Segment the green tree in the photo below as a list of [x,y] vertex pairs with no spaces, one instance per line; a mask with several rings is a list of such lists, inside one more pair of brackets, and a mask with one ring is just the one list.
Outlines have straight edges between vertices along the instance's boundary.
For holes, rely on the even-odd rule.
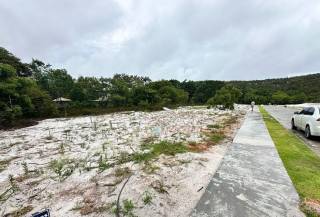
[[272,103],[275,104],[285,104],[289,103],[290,98],[288,94],[284,92],[279,90],[272,94]]
[[18,58],[4,48],[2,47],[0,47],[0,63],[5,64],[11,65],[16,71],[16,74],[19,76],[31,76],[32,74],[32,72],[28,64],[22,63],[19,58]]
[[64,97],[70,97],[71,90],[73,89],[74,82],[72,78],[67,72],[65,69],[52,69],[46,74],[46,78],[48,83],[48,88],[47,90],[49,93],[53,98]]
[[10,125],[16,120],[22,117],[43,117],[52,115],[56,110],[56,109],[50,98],[46,93],[39,89],[37,85],[32,79],[24,77],[17,77],[15,68],[7,64],[0,64],[0,125]]
[[74,83],[73,87],[70,94],[71,98],[76,101],[88,101],[97,99],[102,96],[103,88],[102,84],[101,84],[100,80],[94,77],[84,77],[80,76]]
[[195,91],[196,93],[197,86],[197,82],[191,81],[186,81],[186,80],[181,83],[181,88],[188,93],[188,103],[191,104],[193,103],[192,100],[194,97]]
[[19,100],[20,95],[16,92],[17,84],[17,79],[16,72],[15,68],[7,64],[4,64],[0,63],[0,118],[0,125],[9,125],[16,119],[22,116],[22,110],[21,106],[16,104],[16,101]]
[[186,104],[186,103],[188,99],[188,93],[181,89],[176,88],[172,86],[164,86],[159,89],[159,91],[163,105],[181,105]]
[[212,106],[221,106],[224,108],[230,109],[234,109],[234,103],[236,103],[238,101],[241,94],[240,90],[239,89],[235,87],[230,85],[226,85],[216,92],[215,96],[211,98],[206,103]]
[[306,94],[302,92],[295,94],[291,96],[290,97],[290,103],[295,104],[299,104],[305,102],[307,98]]
[[131,84],[125,79],[120,78],[116,76],[111,80],[111,86],[109,91],[110,93],[110,97],[109,102],[110,100],[110,105],[116,107],[120,106],[121,107],[128,106],[132,105],[132,96],[131,98],[132,93],[132,89]]
[[215,93],[224,86],[224,82],[220,81],[212,81],[208,80],[210,81],[200,81],[196,83],[196,89],[193,95],[193,99],[194,103],[198,104],[202,104],[207,102],[209,98],[215,96]]
[[158,92],[157,91],[146,86],[140,86],[135,88],[134,87],[132,98],[133,104],[136,106],[140,106],[144,107],[158,104],[160,101],[160,97]]

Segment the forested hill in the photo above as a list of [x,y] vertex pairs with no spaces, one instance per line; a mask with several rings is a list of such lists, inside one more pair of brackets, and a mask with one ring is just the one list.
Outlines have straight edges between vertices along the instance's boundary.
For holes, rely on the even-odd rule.
[[314,102],[320,102],[320,73],[315,74],[311,74],[307,75],[284,78],[274,79],[256,80],[248,81],[230,81],[225,83],[233,85],[241,89],[242,93],[241,101],[247,103],[251,100],[254,100],[258,103],[271,103],[282,104],[291,103]]
[[[249,103],[254,100],[257,104],[279,104],[313,102],[320,102],[320,74],[316,74],[289,78],[248,81],[215,81],[211,80],[199,81],[190,81],[166,80],[152,81],[149,77],[121,74],[115,74],[112,78],[84,77],[74,78],[64,69],[59,69],[34,58],[31,63],[24,63],[17,57],[4,48],[0,47],[0,126],[16,124],[17,120],[35,118],[53,117],[71,115],[99,114],[111,111],[128,110],[150,110],[159,109],[163,107],[174,107],[184,105],[222,105],[228,108],[232,108],[234,103]],[[52,100],[63,97],[67,99],[68,103],[56,103]]]

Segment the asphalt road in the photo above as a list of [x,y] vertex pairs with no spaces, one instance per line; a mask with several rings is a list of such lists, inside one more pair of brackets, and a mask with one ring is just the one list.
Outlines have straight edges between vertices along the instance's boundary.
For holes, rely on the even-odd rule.
[[[275,118],[286,128],[291,130],[291,118],[294,112],[300,110],[298,109],[289,107],[279,106],[271,106],[267,105],[269,106],[265,106],[265,109]],[[320,156],[320,137],[315,137],[311,139],[305,139],[303,131],[300,131],[294,130],[291,132],[293,132],[303,140],[314,152]]]

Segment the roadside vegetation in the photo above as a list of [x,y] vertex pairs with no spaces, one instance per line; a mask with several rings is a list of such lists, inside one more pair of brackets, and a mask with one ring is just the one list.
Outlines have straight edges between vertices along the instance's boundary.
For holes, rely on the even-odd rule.
[[313,211],[312,204],[318,204],[320,207],[320,157],[310,150],[304,143],[304,142],[291,132],[286,129],[276,120],[270,115],[267,112],[261,105],[259,108],[271,136],[277,148],[279,154],[290,177],[296,189],[300,196],[301,200],[301,209],[305,212],[307,216],[320,216]]

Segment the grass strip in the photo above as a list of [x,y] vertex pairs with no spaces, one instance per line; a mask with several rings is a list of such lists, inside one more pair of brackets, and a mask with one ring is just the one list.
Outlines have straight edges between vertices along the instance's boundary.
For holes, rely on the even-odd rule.
[[[315,200],[320,201],[320,157],[316,155],[313,151],[309,149],[305,143],[293,133],[286,129],[275,119],[261,106],[258,107],[262,115],[267,127],[269,132],[287,171],[302,201],[309,200]],[[311,214],[305,213],[309,216],[316,216]]]

